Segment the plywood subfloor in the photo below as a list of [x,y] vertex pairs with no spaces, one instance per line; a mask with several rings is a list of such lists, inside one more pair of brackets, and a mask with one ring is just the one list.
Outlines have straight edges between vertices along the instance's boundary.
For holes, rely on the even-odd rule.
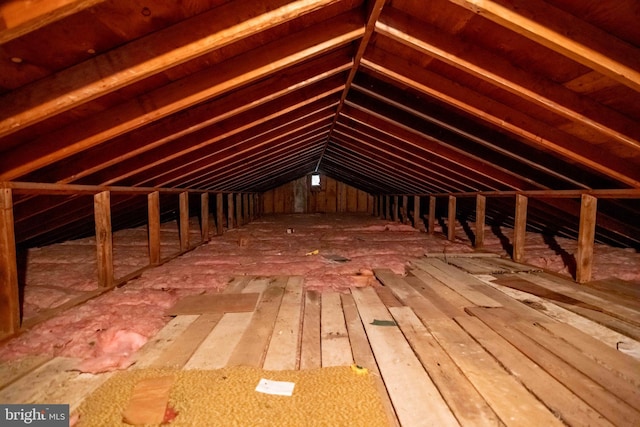
[[[486,425],[526,426],[553,425],[585,426],[638,425],[640,421],[640,361],[571,325],[588,309],[625,324],[629,330],[638,332],[637,307],[593,289],[585,289],[543,273],[523,273],[512,265],[498,276],[473,275],[442,258],[416,258],[405,278],[384,267],[374,270],[379,282],[375,286],[346,289],[341,292],[305,290],[301,276],[248,277],[236,281],[225,293],[261,294],[254,311],[177,316],[137,353],[137,363],[128,369],[147,367],[181,367],[185,369],[211,369],[244,364],[271,370],[311,368],[355,364],[367,368],[378,380],[380,393],[386,403],[389,425],[481,426]],[[24,369],[14,369],[0,392],[0,401],[7,403],[70,403],[74,410],[89,393],[109,378],[110,374],[91,375],[68,371],[73,361],[56,357],[48,362],[26,363]],[[539,298],[538,304],[520,301],[524,287],[522,281],[533,284],[527,290],[548,289],[538,295],[525,294],[530,298]],[[572,321],[564,321],[550,311],[559,305],[574,308]],[[476,257],[468,265],[476,271],[489,257]]]

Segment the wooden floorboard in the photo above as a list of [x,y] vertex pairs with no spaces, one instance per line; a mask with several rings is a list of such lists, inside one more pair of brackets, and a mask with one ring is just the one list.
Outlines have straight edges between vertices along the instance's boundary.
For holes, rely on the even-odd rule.
[[[625,324],[626,337],[640,336],[640,328],[635,323],[633,304],[619,305],[622,291],[608,298],[604,285],[586,292],[565,282],[556,287],[549,276],[533,273],[474,277],[470,272],[496,258],[466,256],[450,258],[436,257],[417,259],[404,277],[382,267],[373,271],[379,282],[374,287],[354,288],[347,292],[305,290],[303,277],[239,277],[230,282],[224,294],[255,293],[261,294],[253,312],[177,315],[136,353],[131,369],[172,366],[187,369],[215,369],[227,366],[247,365],[270,370],[306,369],[353,364],[366,368],[375,377],[390,426],[537,426],[541,425],[598,426],[640,426],[640,361],[617,350],[614,343],[604,342],[546,313],[577,300],[584,304],[572,306],[586,311],[589,303],[607,312],[617,313],[609,318]],[[0,401],[4,403],[70,403],[72,409],[113,374],[88,375],[72,370],[78,361],[62,358],[40,358],[25,362],[21,368],[0,367]],[[546,304],[528,305],[515,298],[515,291],[499,283],[515,278],[535,284],[530,290],[546,289],[546,297],[530,295]]]

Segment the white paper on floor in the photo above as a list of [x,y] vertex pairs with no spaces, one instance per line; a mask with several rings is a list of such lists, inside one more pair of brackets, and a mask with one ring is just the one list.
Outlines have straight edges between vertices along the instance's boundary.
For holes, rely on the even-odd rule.
[[262,393],[285,396],[292,396],[293,391],[295,383],[291,382],[281,381],[275,381],[262,378],[259,382],[255,390]]

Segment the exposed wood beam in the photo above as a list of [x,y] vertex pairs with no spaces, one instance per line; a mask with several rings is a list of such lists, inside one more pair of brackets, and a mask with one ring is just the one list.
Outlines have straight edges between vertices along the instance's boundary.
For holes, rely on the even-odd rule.
[[[121,181],[126,178],[137,179],[137,185],[145,185],[152,180],[161,181],[164,175],[172,173],[175,167],[184,168],[195,162],[202,162],[214,154],[210,152],[204,155],[202,150],[209,150],[213,145],[214,153],[219,152],[214,145],[230,137],[246,132],[260,125],[265,125],[274,119],[284,117],[288,113],[309,113],[303,108],[317,101],[321,102],[316,106],[315,112],[335,105],[335,100],[327,97],[340,91],[341,87],[333,89],[309,99],[282,109],[277,108],[272,112],[264,112],[266,116],[256,115],[253,120],[224,133],[196,142],[191,141],[177,146],[170,146],[160,151],[161,155],[152,157],[147,163],[143,164],[136,162],[130,165],[119,165],[120,174],[114,174],[103,183],[107,185]],[[135,176],[153,168],[157,170],[152,176]],[[274,131],[272,129],[266,129],[262,128],[262,132]],[[168,167],[169,162],[173,162],[174,168]],[[255,138],[259,134],[248,138]],[[132,168],[124,173],[128,167]]]
[[0,4],[0,45],[41,28],[69,16],[104,2],[105,0],[9,0]]
[[483,248],[484,244],[485,228],[486,206],[486,197],[481,195],[477,195],[476,198],[475,226],[475,238],[474,247],[477,249]]
[[[259,191],[258,187],[263,188],[264,182],[270,174],[278,173],[282,173],[286,174],[289,167],[292,169],[299,164],[306,163],[316,155],[321,147],[320,143],[321,138],[315,137],[311,137],[300,142],[300,146],[296,147],[296,151],[291,151],[283,150],[274,155],[274,162],[265,161],[257,162],[255,167],[248,172],[237,169],[232,175],[220,174],[207,180],[207,182],[218,187],[228,189],[250,189],[254,191]],[[287,178],[287,182],[297,177],[295,173],[291,172]],[[305,173],[309,173],[308,169]]]
[[37,177],[46,177],[48,182],[71,183],[136,156],[140,156],[152,149],[171,142],[250,110],[255,109],[276,100],[281,99],[294,92],[303,90],[322,81],[337,78],[339,74],[351,68],[351,59],[344,55],[337,55],[333,54],[290,68],[286,72],[292,79],[283,79],[282,73],[267,80],[236,91],[231,94],[217,98],[213,101],[172,115],[154,123],[66,159],[62,164],[55,164],[37,171]]
[[114,282],[113,250],[112,226],[111,221],[111,197],[109,191],[103,191],[94,196],[95,235],[96,241],[97,260],[98,282],[99,286],[105,288],[109,288],[113,286]]
[[324,130],[320,135],[315,132],[303,134],[289,141],[284,139],[265,148],[257,148],[247,153],[247,160],[245,164],[243,156],[239,160],[235,157],[218,161],[216,165],[211,167],[211,172],[191,179],[198,181],[199,186],[213,186],[219,188],[249,188],[253,190],[252,184],[259,181],[266,169],[285,166],[298,157],[304,156],[310,151],[315,151],[325,132]]
[[0,189],[0,336],[4,334],[14,334],[20,327],[21,314],[19,294],[18,271],[16,252],[12,195],[12,190],[3,186]]
[[448,0],[528,38],[605,75],[631,88],[640,93],[640,50],[572,15],[539,0],[467,0]]
[[213,161],[210,166],[192,174],[184,174],[175,178],[176,182],[192,183],[200,187],[216,186],[212,183],[222,184],[232,180],[238,181],[242,179],[244,175],[255,175],[259,173],[259,168],[265,164],[285,161],[280,156],[291,154],[296,155],[301,154],[313,146],[326,135],[328,127],[330,116],[324,119],[325,125],[321,128],[315,128],[310,131],[306,129],[301,129],[285,137],[277,137],[256,146],[252,146],[240,155],[233,155]]
[[248,8],[241,2],[230,2],[204,13],[105,53],[78,65],[35,82],[2,98],[4,110],[0,115],[0,136],[4,136],[106,94],[255,34],[338,1],[334,0],[301,0],[283,4],[282,0],[262,0]]
[[454,83],[437,74],[426,71],[397,57],[378,50],[372,58],[366,57],[361,62],[364,67],[449,104],[523,139],[533,146],[545,151],[550,151],[570,161],[576,162],[613,179],[635,188],[640,188],[640,170],[634,165],[627,163],[622,159],[555,129],[518,111]]
[[495,140],[502,136],[485,132],[481,132],[475,127],[469,128],[462,123],[462,118],[458,116],[448,117],[443,114],[438,116],[432,112],[427,113],[420,109],[420,101],[416,106],[411,99],[401,99],[391,91],[378,87],[370,89],[360,84],[353,83],[352,88],[370,97],[381,101],[437,126],[445,129],[459,136],[530,167],[565,182],[569,185],[587,189],[587,186],[566,175],[566,171],[547,166],[525,154],[520,154],[513,149],[513,141],[501,144]]
[[591,276],[594,257],[593,251],[594,247],[594,241],[596,228],[597,206],[597,199],[589,195],[582,195],[579,225],[578,246],[576,257],[576,281],[579,283],[585,283],[591,280]]
[[448,196],[448,209],[447,232],[447,237],[449,241],[455,241],[456,223],[456,205],[457,200],[455,196]]
[[[387,0],[375,0],[367,3],[366,18],[365,29],[354,58],[353,65],[347,77],[344,90],[341,96],[332,127],[328,134],[323,152],[325,151],[332,135],[333,128],[338,119],[347,96],[350,90],[352,83],[359,68],[361,60],[372,36],[375,30],[375,25]],[[318,171],[322,162],[323,154],[321,154],[315,169],[316,173]]]
[[149,193],[147,197],[148,201],[148,241],[149,261],[150,265],[159,265],[161,258],[160,213],[160,197],[159,192],[155,191],[156,192]]
[[524,258],[526,232],[527,218],[527,210],[528,198],[521,194],[516,194],[515,210],[515,214],[513,238],[513,250],[512,257],[515,262],[522,262]]
[[331,159],[338,168],[343,171],[355,171],[366,177],[368,181],[386,185],[390,188],[395,188],[400,189],[406,194],[411,194],[422,188],[426,188],[430,186],[430,182],[421,182],[423,187],[419,187],[411,181],[413,175],[408,171],[400,168],[392,169],[387,167],[387,163],[381,160],[370,157],[363,157],[360,151],[334,144],[330,144],[325,153],[327,160]]
[[350,13],[336,19],[308,28],[301,34],[294,34],[228,61],[217,65],[214,72],[208,69],[162,87],[133,100],[91,117],[81,123],[76,123],[7,152],[0,165],[0,180],[11,180],[77,153],[172,114],[233,90],[340,47],[360,37],[364,30],[358,18]]
[[417,161],[418,155],[412,150],[405,148],[400,145],[390,144],[381,140],[377,140],[369,136],[355,134],[352,129],[344,129],[340,126],[334,130],[334,137],[332,142],[337,146],[345,147],[360,153],[364,157],[378,162],[382,165],[388,162],[387,168],[399,171],[404,171],[410,176],[413,170],[416,175],[417,183],[426,188],[437,189],[450,189],[463,187],[474,188],[473,182],[460,182],[466,178],[458,172],[446,174],[447,167],[432,161],[424,162]]
[[[429,151],[436,157],[444,157],[492,180],[507,188],[516,189],[524,189],[534,187],[539,189],[544,187],[534,181],[520,175],[516,172],[496,164],[489,164],[484,160],[475,156],[467,150],[452,145],[423,131],[419,123],[410,117],[400,114],[388,108],[375,111],[360,105],[348,105],[366,113],[368,117],[361,119],[371,126],[381,129],[409,142],[414,145],[421,147]],[[377,112],[384,110],[384,114]],[[368,106],[372,105],[371,101]]]
[[503,58],[430,28],[427,24],[400,13],[390,12],[384,14],[376,24],[376,31],[424,54],[431,56],[538,105],[565,117],[570,120],[589,127],[613,140],[626,145],[635,150],[640,149],[640,129],[634,121],[588,98],[580,96],[562,86],[516,67]]

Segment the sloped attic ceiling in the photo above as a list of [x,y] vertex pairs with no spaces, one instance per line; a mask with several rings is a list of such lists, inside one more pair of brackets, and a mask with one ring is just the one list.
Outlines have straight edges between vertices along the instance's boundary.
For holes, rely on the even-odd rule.
[[[334,0],[263,0],[241,1],[205,0],[13,0],[0,4],[3,23],[0,33],[0,181],[185,188],[261,192],[317,170],[373,194],[423,194],[476,191],[640,188],[640,30],[640,3],[634,0],[400,0],[378,1]],[[73,235],[70,219],[92,221],[91,207],[82,197],[17,195],[14,200],[17,241],[40,243]],[[606,241],[640,248],[640,230],[636,225],[640,205],[637,200],[602,201],[599,222]],[[113,205],[114,215],[124,223],[145,217],[145,202],[126,198]],[[579,206],[575,201],[551,199],[538,203],[539,217],[577,214]],[[489,206],[497,212],[505,205]]]

